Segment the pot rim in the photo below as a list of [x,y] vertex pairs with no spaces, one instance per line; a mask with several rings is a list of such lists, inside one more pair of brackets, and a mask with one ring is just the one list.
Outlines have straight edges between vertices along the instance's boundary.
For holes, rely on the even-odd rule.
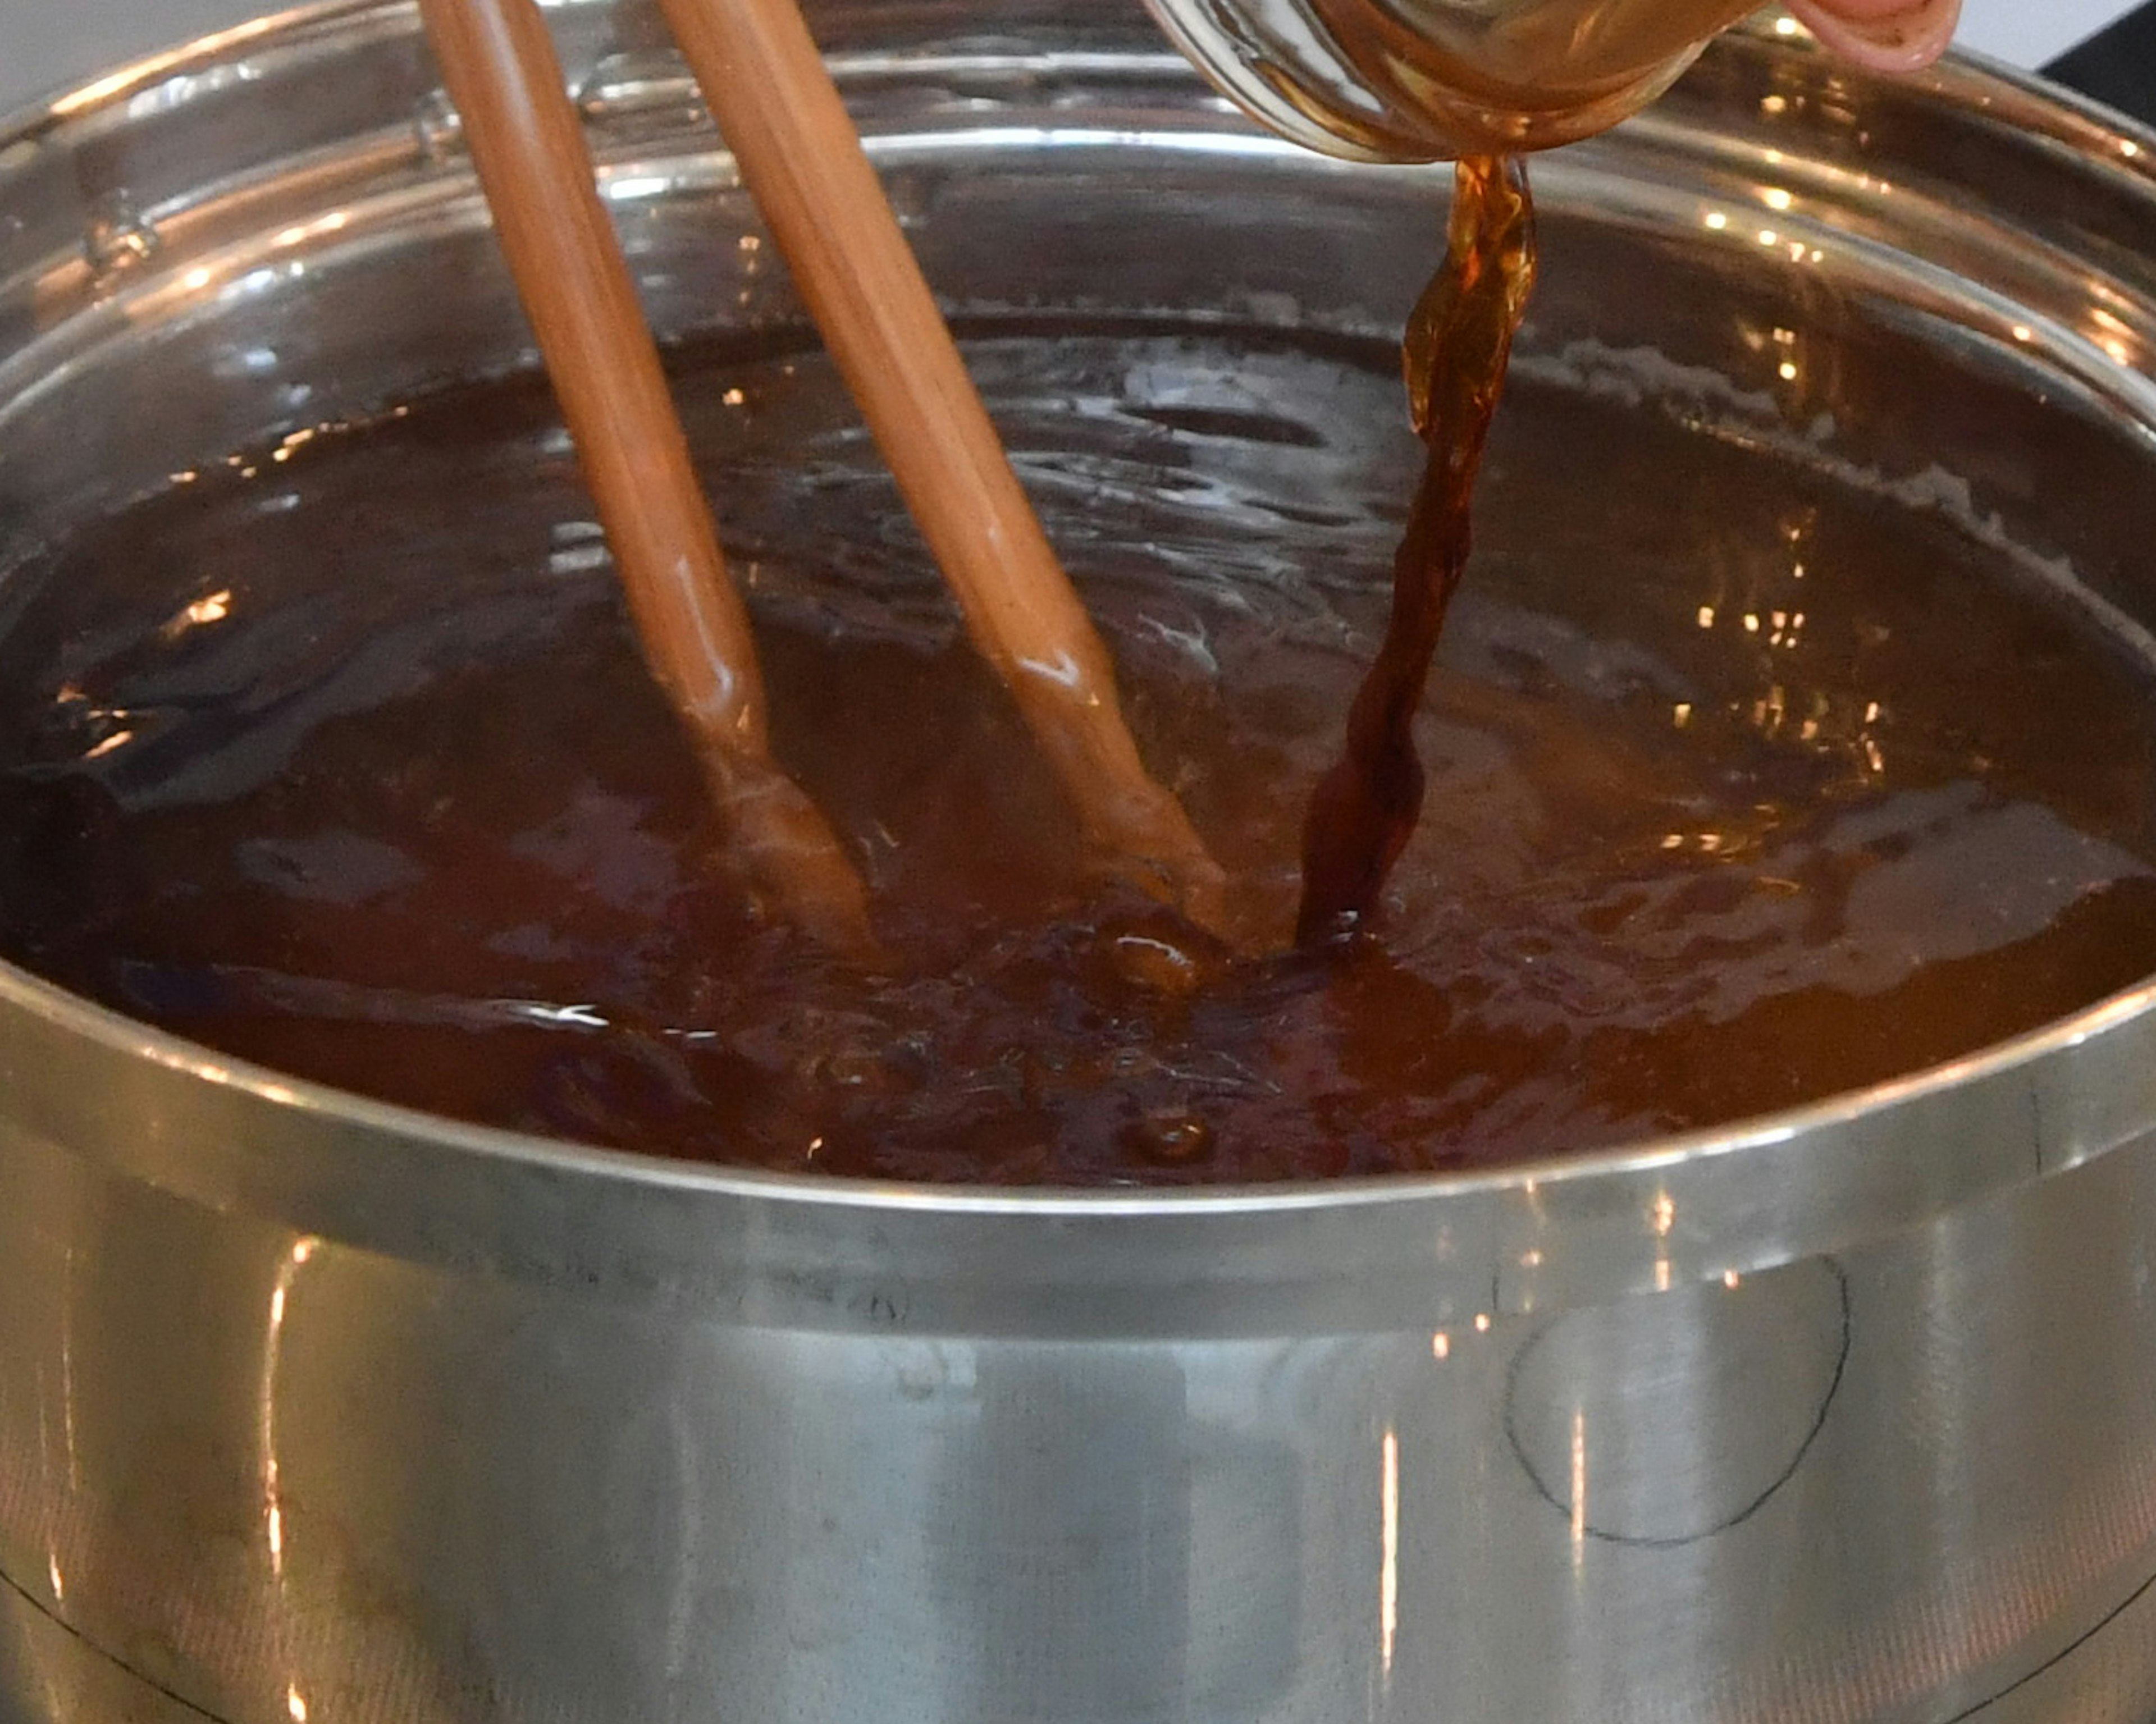
[[[200,1201],[270,1208],[296,1229],[405,1249],[415,1229],[353,1219],[361,1180],[336,1160],[396,1144],[415,1177],[465,1185],[510,1167],[612,1196],[854,1221],[887,1248],[892,1228],[925,1229],[993,1218],[1074,1228],[1080,1236],[1143,1221],[1174,1228],[1240,1217],[1255,1224],[1399,1210],[1424,1230],[1434,1209],[1489,1235],[1491,1251],[1473,1253],[1500,1308],[1529,1308],[1747,1271],[1846,1246],[2081,1163],[2143,1137],[2156,1072],[2156,978],[2062,1020],[1960,1060],[1797,1108],[1702,1130],[1496,1168],[1293,1184],[1093,1189],[895,1183],[727,1168],[463,1123],[283,1075],[135,1021],[0,962],[0,1016],[31,1032],[0,1054],[0,1079],[47,1142]],[[320,0],[150,55],[0,118],[0,177],[23,148],[49,143],[169,81],[250,52],[366,28],[418,31],[414,0]],[[1976,56],[1958,56],[1914,81],[1923,98],[1989,124],[2014,126],[2135,178],[2156,203],[2156,133]],[[112,1081],[67,1085],[38,1056],[87,1046]],[[1748,52],[1812,53],[1779,19],[1741,26]],[[223,1136],[159,1129],[215,1093]],[[148,1131],[116,1130],[116,1097],[151,1111]],[[302,1121],[317,1129],[305,1145],[266,1144]],[[444,1225],[418,1229],[449,1254]],[[2076,1054],[2071,1085],[2055,1069]],[[149,1093],[129,1073],[158,1075]],[[1395,1249],[1426,1256],[1403,1234]]]
[[[2054,1024],[1913,1074],[1729,1124],[1476,1170],[1343,1177],[1331,1180],[1133,1188],[1023,1187],[798,1174],[678,1158],[464,1121],[286,1073],[132,1018],[0,959],[0,1011],[33,1014],[59,1031],[197,1082],[243,1094],[275,1108],[341,1118],[366,1129],[490,1158],[675,1188],[832,1208],[969,1214],[1089,1215],[1284,1212],[1360,1207],[1412,1196],[1441,1198],[1521,1193],[1541,1195],[1612,1178],[1636,1180],[1799,1140],[2007,1079],[2051,1058],[2147,1025],[2156,1054],[2156,977]],[[2108,1142],[2042,1171],[2062,1171],[2118,1145]],[[330,0],[330,8],[346,9],[351,0]]]

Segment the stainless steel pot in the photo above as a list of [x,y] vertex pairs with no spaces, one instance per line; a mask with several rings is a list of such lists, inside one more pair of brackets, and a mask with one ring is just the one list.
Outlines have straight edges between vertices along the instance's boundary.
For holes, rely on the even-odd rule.
[[[2156,993],[2135,993],[2016,1045],[1789,1117],[1502,1177],[1162,1197],[880,1189],[732,1176],[458,1127],[249,1070],[0,972],[0,1717],[16,1721],[876,1721],[876,1724],[1308,1721],[2112,1721],[2156,1715]],[[2156,614],[2145,550],[2156,463],[2156,195],[2147,138],[1969,65],[1897,87],[1866,81],[1763,28],[1722,46],[1648,119],[1544,167],[1552,262],[1525,362],[1903,498],[2129,632]],[[363,3],[296,13],[113,75],[0,131],[0,558],[249,439],[529,357],[408,6]],[[979,316],[1051,304],[1383,331],[1412,298],[1435,179],[1304,157],[1235,121],[1132,13],[1109,5],[825,0],[817,18],[937,280]],[[655,316],[669,328],[799,314],[735,241],[751,218],[644,13],[591,0],[553,8]],[[1806,384],[1777,387],[1778,329],[1809,344]],[[1053,244],[1012,242],[1027,213],[1053,212]],[[1131,246],[1136,215],[1181,225]]]

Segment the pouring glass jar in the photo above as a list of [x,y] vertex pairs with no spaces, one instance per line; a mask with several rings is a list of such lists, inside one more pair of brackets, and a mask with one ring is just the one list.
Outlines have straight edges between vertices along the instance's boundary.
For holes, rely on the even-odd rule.
[[[1543,149],[1580,140],[1622,120],[1661,95],[1714,35],[1755,9],[1756,0],[1147,0],[1163,28],[1224,92],[1280,135],[1325,154],[1358,160],[1410,162]],[[1797,9],[1829,44],[1880,70],[1904,70],[1934,59],[1953,30],[1956,0],[1820,0]]]

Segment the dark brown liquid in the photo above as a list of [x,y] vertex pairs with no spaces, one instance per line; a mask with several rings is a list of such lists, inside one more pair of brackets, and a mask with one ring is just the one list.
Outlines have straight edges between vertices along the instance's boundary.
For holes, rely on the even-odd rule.
[[[767,664],[779,758],[828,811],[869,877],[890,972],[870,976],[746,911],[737,885],[711,870],[700,767],[645,671],[545,387],[531,379],[456,391],[386,422],[236,464],[107,521],[0,583],[0,945],[76,989],[245,1058],[459,1117],[711,1161],[888,1177],[1085,1183],[1290,1178],[1486,1165],[1734,1118],[1915,1070],[2050,1020],[2156,970],[2156,711],[2148,667],[2009,557],[1946,520],[1697,434],[1661,413],[1515,377],[1482,473],[1476,558],[1414,722],[1429,803],[1383,895],[1384,940],[1259,962],[1232,957],[1158,907],[1101,885],[1038,747],[974,654],[837,382],[814,351],[712,346],[687,357],[677,382]],[[1300,818],[1388,613],[1387,562],[1423,448],[1400,426],[1394,352],[1317,334],[1060,322],[977,329],[968,356],[1121,664],[1134,728],[1237,882],[1235,914],[1256,949],[1287,948],[1298,913]]]
[[1471,157],[1459,162],[1445,260],[1410,321],[1405,355],[1414,421],[1430,452],[1394,564],[1393,606],[1381,647],[1349,710],[1344,757],[1317,785],[1303,832],[1304,895],[1297,921],[1297,942],[1307,946],[1366,926],[1420,816],[1426,782],[1413,732],[1431,664],[1471,548],[1474,487],[1536,271],[1532,205],[1523,160]]

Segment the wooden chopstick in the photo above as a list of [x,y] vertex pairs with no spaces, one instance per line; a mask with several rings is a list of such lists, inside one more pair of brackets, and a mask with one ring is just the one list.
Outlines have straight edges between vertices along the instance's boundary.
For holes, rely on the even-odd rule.
[[1224,918],[1224,878],[1173,796],[1151,778],[1121,714],[1111,659],[1038,523],[794,0],[661,0],[663,9],[807,305],[957,599],[976,644],[1011,690],[1094,844],[1144,885],[1215,928]]
[[871,946],[865,886],[822,813],[771,758],[763,690],[744,605],[726,576],[716,536],[629,272],[594,180],[594,168],[544,18],[533,0],[421,0],[422,13],[504,247],[613,550],[648,663],[697,744],[728,835],[731,859],[778,911],[834,949],[865,951]]

